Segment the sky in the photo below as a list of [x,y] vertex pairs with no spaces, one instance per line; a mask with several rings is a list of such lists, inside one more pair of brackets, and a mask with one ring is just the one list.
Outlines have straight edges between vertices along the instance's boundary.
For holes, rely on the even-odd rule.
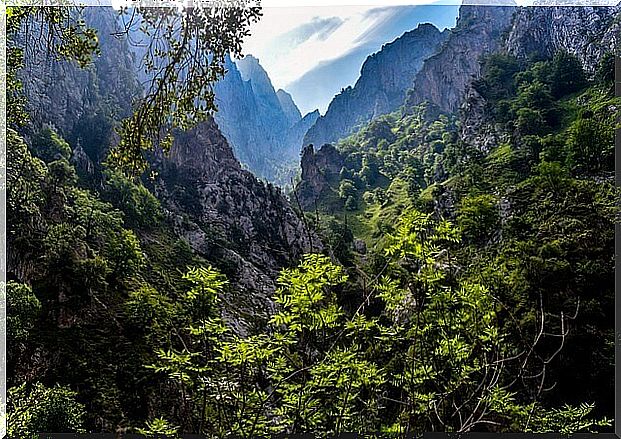
[[383,44],[394,40],[405,32],[413,29],[420,23],[431,22],[441,29],[454,26],[458,10],[458,5],[393,6],[383,7],[368,6],[264,7],[262,19],[251,28],[251,36],[244,42],[243,51],[258,58],[260,63],[268,73],[276,90],[282,88],[291,93],[300,110],[304,113],[318,108],[323,114],[333,96],[343,88],[355,83],[362,65],[367,56],[379,50]]

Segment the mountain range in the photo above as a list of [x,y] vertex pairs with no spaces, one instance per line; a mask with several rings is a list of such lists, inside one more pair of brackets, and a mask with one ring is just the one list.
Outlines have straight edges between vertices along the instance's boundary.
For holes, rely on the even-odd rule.
[[176,130],[169,151],[156,147],[146,153],[147,173],[128,177],[105,160],[119,140],[117,129],[143,91],[137,51],[115,33],[116,11],[95,7],[85,12],[86,23],[97,30],[101,54],[86,68],[26,50],[23,68],[11,66],[23,83],[26,118],[7,130],[7,216],[8,376],[10,428],[30,430],[13,437],[35,437],[39,430],[166,434],[205,432],[214,437],[233,432],[249,437],[319,431],[325,436],[348,431],[416,432],[421,431],[489,432],[608,431],[614,414],[614,338],[616,190],[614,136],[621,98],[615,94],[614,61],[621,25],[621,7],[531,7],[463,5],[455,27],[442,31],[431,24],[421,24],[366,57],[355,84],[336,94],[323,117],[317,110],[303,114],[292,90],[276,89],[257,57],[226,58],[226,75],[214,86],[218,111],[188,130]]

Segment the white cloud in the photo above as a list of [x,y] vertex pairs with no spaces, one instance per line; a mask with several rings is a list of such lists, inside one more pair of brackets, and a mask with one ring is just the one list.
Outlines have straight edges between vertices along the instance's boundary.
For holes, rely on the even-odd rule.
[[[264,7],[262,19],[251,29],[252,34],[244,44],[244,52],[256,56],[267,70],[276,88],[283,87],[299,78],[322,62],[329,61],[343,56],[364,43],[366,35],[379,23],[389,18],[395,11],[390,8],[377,9],[372,6],[325,7]],[[315,24],[315,29],[308,26]]]

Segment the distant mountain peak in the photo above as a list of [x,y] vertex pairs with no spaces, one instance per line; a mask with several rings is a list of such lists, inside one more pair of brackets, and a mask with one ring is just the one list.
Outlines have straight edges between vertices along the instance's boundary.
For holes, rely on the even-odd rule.
[[228,141],[233,147],[237,158],[254,173],[258,176],[279,184],[287,184],[289,179],[284,170],[295,169],[304,134],[315,121],[318,116],[303,118],[301,113],[290,94],[282,89],[275,91],[268,74],[256,57],[247,54],[244,58],[227,63],[227,74],[215,87],[218,104],[218,112],[214,115],[218,125]]
[[283,89],[279,89],[276,93],[278,99],[282,108],[291,126],[296,123],[303,117],[299,109],[295,103],[291,95]]
[[311,143],[318,145],[334,142],[350,134],[359,126],[378,116],[394,111],[402,104],[415,77],[422,67],[425,60],[439,51],[449,32],[442,32],[431,23],[422,23],[393,41],[382,46],[381,50],[367,57],[361,69],[359,77],[354,86],[345,88],[333,98],[324,116],[320,117],[304,138],[304,145]]

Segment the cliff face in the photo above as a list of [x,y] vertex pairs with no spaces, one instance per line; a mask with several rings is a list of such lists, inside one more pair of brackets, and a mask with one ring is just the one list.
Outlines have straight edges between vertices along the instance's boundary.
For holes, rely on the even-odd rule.
[[329,197],[334,188],[338,184],[340,172],[344,163],[344,158],[335,147],[330,144],[326,144],[316,151],[312,144],[305,147],[302,152],[301,161],[301,179],[296,189],[297,196],[302,209],[307,210],[314,210],[316,206]]
[[462,102],[467,88],[474,78],[480,74],[480,57],[497,50],[501,47],[501,36],[510,26],[516,8],[509,6],[461,6],[457,25],[450,33],[440,52],[426,60],[421,70],[416,76],[406,101],[406,106],[413,107],[425,101],[431,102],[444,111],[453,112],[457,110]]
[[[117,31],[116,12],[109,8],[85,8],[84,18],[88,24],[98,30],[98,37],[102,55],[94,57],[92,65],[85,69],[78,69],[73,63],[56,60],[36,52],[32,57],[26,52],[22,73],[28,111],[32,129],[37,130],[44,124],[52,125],[60,134],[75,145],[81,142],[84,132],[98,131],[101,138],[111,136],[112,128],[109,123],[113,117],[118,120],[131,114],[133,100],[140,95],[139,84],[135,74],[134,60],[126,40],[116,38],[112,35]],[[101,159],[109,145],[82,145],[89,159],[95,161]]]
[[614,18],[621,10],[621,6],[617,5],[613,7],[541,7],[521,8],[516,12],[513,24],[504,46],[507,52],[519,58],[531,57],[546,58],[553,56],[558,50],[564,50],[576,56],[582,63],[587,73],[594,73],[598,63],[604,53],[612,51],[616,46],[620,25]]
[[233,320],[243,330],[251,322],[243,316],[252,316],[253,321],[267,318],[272,309],[271,297],[275,288],[274,280],[279,269],[294,264],[303,253],[321,249],[321,244],[313,233],[306,229],[303,222],[292,209],[278,187],[258,181],[250,172],[244,170],[234,156],[228,142],[212,119],[188,132],[179,134],[168,156],[160,156],[154,165],[160,175],[154,190],[163,203],[176,233],[185,239],[196,252],[222,269],[234,286],[234,296],[227,299],[234,305],[228,312],[237,315]]
[[[576,56],[581,62],[587,74],[594,74],[604,54],[616,50],[620,28],[619,17],[621,6],[611,7],[555,7],[551,6],[539,7],[517,8],[511,24],[508,28],[498,50],[520,58],[548,59],[561,49]],[[461,137],[466,142],[485,152],[492,146],[507,140],[507,134],[490,122],[485,112],[485,100],[470,83],[466,88],[463,96]]]
[[281,106],[287,118],[290,127],[302,119],[302,116],[291,95],[285,91],[280,88],[276,93]]
[[304,139],[304,145],[312,144],[319,145],[336,141],[354,132],[356,128],[378,116],[395,110],[402,104],[407,91],[410,87],[415,76],[421,68],[425,59],[434,54],[445,40],[448,32],[441,32],[431,24],[421,24],[415,30],[408,32],[391,43],[384,45],[380,51],[368,57],[362,67],[360,76],[354,87],[347,88],[334,98],[324,116],[319,118],[315,125],[309,130]]
[[256,58],[247,56],[241,60],[232,61],[228,58],[226,67],[227,72],[224,78],[216,84],[215,90],[217,98],[218,108],[215,118],[223,133],[233,147],[236,155],[243,164],[256,175],[269,181],[284,184],[291,173],[282,170],[294,168],[302,143],[302,138],[308,128],[301,133],[300,126],[306,126],[309,119],[303,121],[300,112],[290,95],[282,90],[276,92],[269,77]]

